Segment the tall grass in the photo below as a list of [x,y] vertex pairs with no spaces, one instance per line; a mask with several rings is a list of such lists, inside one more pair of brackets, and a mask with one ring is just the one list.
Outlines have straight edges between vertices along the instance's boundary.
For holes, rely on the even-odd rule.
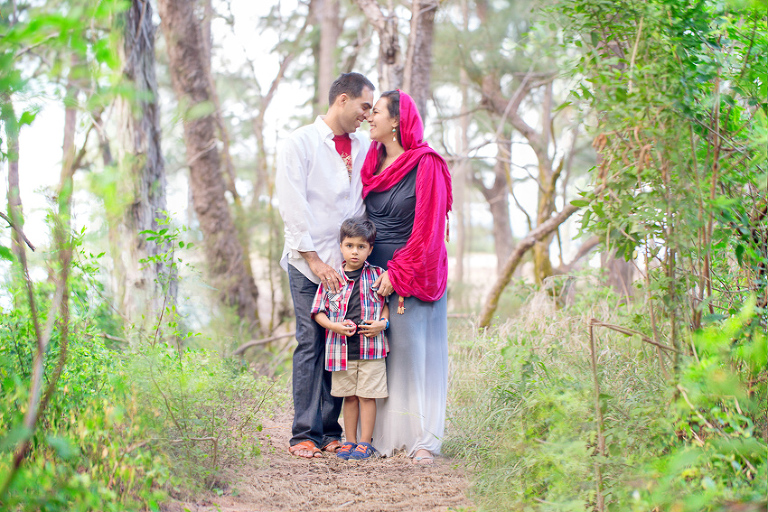
[[[449,455],[466,460],[473,473],[472,496],[481,510],[543,510],[562,511],[611,510],[720,510],[731,502],[761,503],[766,493],[766,395],[764,355],[765,337],[747,329],[749,313],[736,321],[725,336],[719,328],[697,336],[698,358],[687,356],[682,374],[675,383],[670,365],[662,370],[656,348],[640,340],[605,329],[594,329],[596,373],[592,369],[589,330],[590,319],[631,327],[644,322],[641,312],[621,303],[610,290],[581,281],[575,302],[560,310],[545,292],[534,294],[514,316],[486,332],[474,332],[469,327],[452,329],[454,346],[448,433],[444,448]],[[756,351],[754,369],[730,349],[738,345]],[[716,371],[724,384],[716,390],[704,376]]]

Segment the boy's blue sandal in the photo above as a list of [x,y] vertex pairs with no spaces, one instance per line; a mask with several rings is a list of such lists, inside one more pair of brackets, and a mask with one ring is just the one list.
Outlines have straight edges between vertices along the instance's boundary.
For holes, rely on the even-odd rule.
[[362,443],[358,444],[354,451],[350,454],[349,459],[360,460],[369,458],[375,455],[375,448],[369,443]]
[[349,459],[352,453],[358,445],[354,443],[350,442],[345,442],[336,452],[336,456],[345,460]]

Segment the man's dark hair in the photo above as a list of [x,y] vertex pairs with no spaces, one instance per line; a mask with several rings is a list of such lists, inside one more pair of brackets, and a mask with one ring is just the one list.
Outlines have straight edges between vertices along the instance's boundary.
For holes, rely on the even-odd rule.
[[340,94],[345,93],[352,98],[357,98],[361,96],[364,88],[367,87],[372,91],[376,90],[374,86],[363,74],[353,72],[342,74],[334,81],[329,90],[329,105],[332,105]]
[[371,221],[364,217],[355,217],[344,220],[340,228],[339,242],[341,243],[347,238],[352,238],[359,237],[365,239],[369,244],[373,245],[376,237],[376,227]]

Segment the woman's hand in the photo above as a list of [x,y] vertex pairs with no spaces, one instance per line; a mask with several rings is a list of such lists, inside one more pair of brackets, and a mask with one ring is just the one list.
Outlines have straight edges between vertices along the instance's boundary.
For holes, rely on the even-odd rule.
[[367,337],[373,337],[377,335],[386,329],[387,322],[384,318],[380,320],[367,320],[360,323],[358,327],[359,333],[360,333]]
[[372,289],[376,290],[379,295],[383,297],[388,296],[394,292],[394,289],[388,275],[388,271],[384,271],[376,280],[372,286]]

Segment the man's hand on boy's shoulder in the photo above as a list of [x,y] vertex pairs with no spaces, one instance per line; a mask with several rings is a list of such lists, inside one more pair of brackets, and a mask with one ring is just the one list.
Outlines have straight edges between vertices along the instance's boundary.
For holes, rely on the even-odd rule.
[[335,269],[328,265],[320,259],[316,252],[312,251],[300,252],[301,255],[305,260],[309,266],[311,271],[320,279],[320,283],[327,289],[337,294],[341,288],[343,281],[341,277]]

